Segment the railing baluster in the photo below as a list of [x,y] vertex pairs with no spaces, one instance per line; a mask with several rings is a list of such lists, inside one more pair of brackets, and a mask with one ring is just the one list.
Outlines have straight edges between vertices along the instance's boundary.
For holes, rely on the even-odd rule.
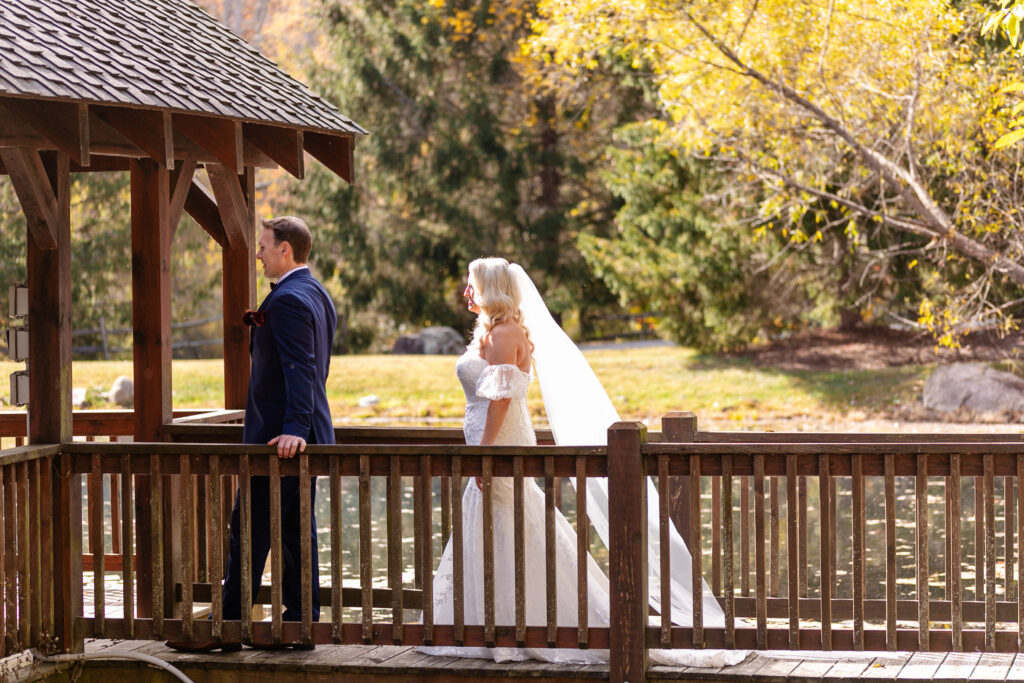
[[452,524],[452,510],[451,512],[452,500],[451,485],[449,476],[442,476],[440,485],[441,497],[441,547],[446,548],[451,536]]
[[[689,480],[690,486],[690,537],[692,541],[691,554],[692,564],[691,569],[693,601],[693,647],[698,648],[704,647],[703,612],[703,555],[701,501],[701,471],[699,455],[691,455]],[[763,470],[760,485],[761,485],[761,514],[763,517]],[[758,569],[763,572],[763,549]],[[762,520],[760,542],[764,541]],[[670,554],[663,551],[663,555]]]
[[31,603],[30,598],[36,578],[31,576],[30,556],[32,551],[31,546],[29,507],[28,502],[28,476],[27,463],[23,462],[16,465],[17,479],[18,537],[18,568],[19,574],[18,617],[20,642],[27,647],[34,645],[31,639],[30,629],[31,625]]
[[179,459],[180,488],[179,495],[179,521],[181,533],[181,603],[182,637],[186,640],[191,640],[193,636],[193,584],[194,578],[193,555],[193,482],[191,474],[191,457],[183,454]]
[[463,645],[465,640],[464,599],[464,558],[462,508],[462,491],[461,456],[452,456],[452,474],[450,482],[452,511],[453,587],[453,624],[454,640],[457,645]]
[[799,517],[798,526],[799,556],[798,567],[799,597],[807,597],[808,591],[808,509],[807,476],[801,475],[797,478],[798,488],[798,513]]
[[721,476],[712,477],[712,499],[711,503],[712,517],[712,591],[715,596],[721,596],[722,583],[721,578],[721,556],[722,552],[721,541],[721,525],[722,521],[721,510]]
[[757,643],[757,649],[767,649],[767,609],[765,551],[766,540],[765,536],[764,469],[764,455],[758,453],[754,458],[754,492],[755,514],[755,551],[756,593]]
[[984,454],[983,459],[983,477],[984,483],[983,500],[985,529],[984,538],[985,578],[985,651],[992,652],[995,648],[996,596],[995,556],[995,521],[994,498],[994,466],[992,454]]
[[359,526],[361,609],[361,633],[363,644],[370,644],[373,640],[372,583],[372,552],[371,548],[372,532],[370,493],[370,457],[366,455],[359,455],[359,483],[358,487],[359,507]]
[[115,555],[120,554],[121,550],[120,511],[119,503],[120,475],[111,473],[109,476],[110,488],[110,509],[111,531],[111,553]]
[[342,604],[343,583],[342,576],[342,506],[343,508],[341,481],[340,460],[336,455],[330,458],[330,508],[331,550],[330,554],[331,562],[331,579],[332,597],[331,608],[332,642],[337,643],[342,643]]
[[241,638],[243,642],[251,642],[252,636],[252,583],[254,579],[252,575],[252,545],[251,541],[252,529],[251,478],[250,454],[242,454],[239,459],[238,489],[239,493],[240,545]]
[[[281,494],[282,480],[280,473],[280,459],[275,453],[268,457],[269,514],[271,580],[271,641],[276,644],[282,642],[283,636],[282,612],[283,570],[282,526],[282,498]],[[254,581],[258,586],[261,582],[254,577]]]
[[31,566],[30,571],[35,578],[33,582],[35,588],[32,593],[31,598],[30,642],[35,646],[39,644],[43,614],[42,609],[42,595],[48,592],[49,574],[42,574],[42,541],[41,534],[42,518],[40,502],[40,459],[26,463],[27,469],[26,477],[30,488],[29,497],[29,514],[31,521]]
[[133,542],[134,536],[134,512],[132,502],[132,491],[133,479],[131,471],[131,454],[121,454],[120,459],[120,476],[122,484],[120,491],[121,524],[120,533],[122,541],[120,551],[122,562],[122,599],[124,620],[128,638],[132,638],[135,633],[135,583]]
[[[828,579],[832,586],[837,586],[837,569],[838,559],[837,538],[838,534],[833,527],[833,532],[829,537],[829,550],[831,559],[830,566],[830,573]],[[837,486],[836,477],[829,477],[829,484],[830,506],[830,518],[834,525],[838,523],[837,504]]]
[[864,489],[862,463],[862,457],[859,453],[852,456],[852,527],[853,546],[852,550],[853,562],[853,632],[854,650],[864,650]]
[[740,565],[740,583],[742,596],[748,597],[750,592],[750,544],[749,521],[750,510],[749,503],[751,494],[749,476],[743,474],[740,478]]
[[949,491],[950,480],[948,478],[945,482],[944,510],[945,542],[944,564],[945,566],[945,599],[950,601],[952,593],[951,583],[952,579],[952,548],[951,544],[952,532],[951,501]]
[[389,459],[389,472],[387,480],[387,551],[388,581],[391,592],[392,624],[393,641],[397,646],[403,643],[403,601],[402,590],[403,586],[402,567],[402,522],[401,518],[402,482],[399,456],[393,454]]
[[[669,461],[669,456],[661,453],[658,457],[659,530],[660,588],[661,626],[660,638],[662,646],[671,647],[671,570],[669,521],[670,498],[668,469]],[[695,595],[694,602],[698,600]]]
[[484,638],[486,647],[493,647],[495,635],[495,597],[494,574],[493,485],[492,477],[493,459],[485,455],[481,458],[482,472],[482,493],[483,559],[484,605]]
[[770,519],[769,523],[770,537],[770,581],[769,592],[771,596],[778,597],[780,589],[780,545],[779,486],[778,477],[774,476],[769,478],[770,500],[769,513]]
[[982,492],[983,486],[983,477],[975,475],[973,492],[974,502],[974,557],[975,561],[974,598],[979,601],[984,600],[985,571],[984,552],[984,504]]
[[214,639],[221,639],[223,635],[223,597],[222,590],[223,568],[222,543],[225,527],[222,511],[221,490],[221,457],[213,453],[209,458],[209,474],[207,479],[210,519],[210,565],[208,574],[211,585],[211,634]]
[[1013,478],[1009,476],[1002,477],[1004,494],[1003,498],[1004,520],[1004,600],[1010,600],[1013,596],[1013,580],[1015,560],[1014,517],[1014,489]]
[[787,564],[788,582],[787,587],[789,622],[789,647],[796,650],[799,646],[799,620],[800,608],[799,603],[798,552],[798,521],[796,511],[798,504],[796,466],[798,457],[794,454],[786,454],[787,519]]
[[557,623],[557,578],[556,573],[557,551],[555,540],[555,512],[556,508],[555,493],[554,460],[553,456],[545,456],[544,461],[545,476],[544,481],[545,512],[545,580],[547,641],[548,647],[555,647],[556,643]]
[[1018,454],[1016,461],[1016,483],[1017,495],[1016,499],[1017,511],[1017,536],[1019,540],[1020,556],[1017,565],[1017,598],[1018,650],[1024,653],[1024,487],[1022,483],[1024,479],[1024,454]]
[[950,455],[950,475],[948,481],[949,517],[950,559],[950,575],[949,586],[951,606],[951,618],[952,650],[956,652],[962,651],[962,627],[961,548],[961,528],[960,519],[961,497],[960,455],[956,453]]
[[895,467],[894,456],[888,452],[884,457],[885,478],[884,482],[886,550],[885,554],[886,566],[886,646],[888,650],[893,651],[897,649],[897,626],[896,622],[897,612],[896,597],[897,599],[896,544],[895,478]]
[[17,603],[18,597],[17,564],[16,494],[15,465],[9,465],[2,468],[4,485],[4,526],[5,584],[4,608],[6,612],[5,643],[5,652],[10,653],[22,650],[24,644],[19,641],[17,623]]
[[313,555],[312,503],[309,455],[301,452],[298,456],[299,464],[299,476],[300,540],[301,592],[301,614],[300,639],[302,644],[312,645],[312,625],[313,591],[312,583]]
[[433,509],[431,455],[423,455],[420,461],[421,468],[419,488],[422,499],[420,503],[421,512],[419,534],[422,538],[420,549],[420,562],[422,569],[421,599],[424,643],[430,644],[433,640],[433,522],[432,513]]
[[158,639],[163,637],[164,609],[164,583],[165,579],[163,569],[163,477],[160,456],[155,454],[150,456],[150,540],[152,556],[151,560],[152,582],[151,609],[154,637]]
[[208,535],[209,519],[207,487],[205,481],[207,475],[196,475],[191,484],[195,498],[195,513],[193,517],[194,546],[196,555],[195,566],[195,579],[203,584],[209,580]]
[[[40,609],[42,617],[41,626],[42,632],[52,636],[55,632],[53,605],[53,597],[55,589],[55,582],[53,577],[52,554],[48,546],[54,539],[52,513],[53,507],[51,473],[51,460],[49,458],[36,460],[36,475],[39,486],[40,509],[37,517],[40,521],[38,528],[40,536],[37,546],[41,560],[39,575],[44,578],[46,588],[42,592]],[[0,580],[3,575],[2,552],[0,552]],[[0,610],[0,628],[2,628],[3,614]],[[0,650],[2,650],[2,635],[0,635]]]
[[735,590],[734,579],[733,494],[733,480],[732,473],[733,455],[727,454],[722,456],[722,509],[723,525],[722,532],[723,536],[722,543],[724,552],[723,563],[724,586],[723,605],[725,628],[725,644],[727,648],[735,648]]
[[[576,471],[577,483],[576,487],[577,517],[577,593],[578,623],[577,640],[578,644],[582,649],[589,646],[589,579],[588,570],[590,533],[587,512],[587,489],[586,456],[576,456]],[[669,523],[666,517],[665,523]]]
[[832,573],[832,561],[830,549],[830,540],[835,534],[834,519],[831,515],[831,476],[829,455],[821,454],[819,458],[819,546],[821,569],[820,573],[821,619],[821,644],[823,650],[828,651],[832,650],[832,591],[833,587],[829,579]]
[[105,553],[103,529],[103,477],[101,467],[101,455],[95,452],[91,457],[91,471],[87,478],[88,500],[88,524],[90,552],[93,560],[94,621],[96,637],[103,637],[105,629]]
[[420,534],[418,533],[421,523],[422,510],[421,506],[422,502],[422,496],[419,489],[420,481],[419,477],[414,477],[412,482],[413,526],[414,531],[413,535],[413,586],[417,589],[421,589],[424,569],[422,565],[422,554]]
[[916,463],[917,473],[915,485],[916,529],[916,560],[919,636],[918,649],[922,651],[930,650],[929,622],[930,616],[929,561],[928,532],[928,491],[927,470],[928,458],[927,454],[918,454]]
[[513,458],[514,477],[513,486],[513,508],[514,526],[513,530],[514,562],[515,625],[515,636],[517,644],[521,647],[525,645],[525,603],[526,599],[525,584],[525,541],[524,518],[524,469],[523,456],[519,455]]

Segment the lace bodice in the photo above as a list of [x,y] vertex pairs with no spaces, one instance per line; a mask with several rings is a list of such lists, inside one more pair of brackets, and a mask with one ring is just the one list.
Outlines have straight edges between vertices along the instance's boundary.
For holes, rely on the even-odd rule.
[[456,372],[466,397],[466,410],[463,428],[467,445],[480,444],[486,422],[487,411],[491,400],[510,398],[510,405],[503,424],[495,441],[495,445],[536,445],[536,440],[526,401],[528,387],[533,378],[532,372],[528,373],[511,364],[489,365],[475,347],[467,350],[456,362]]

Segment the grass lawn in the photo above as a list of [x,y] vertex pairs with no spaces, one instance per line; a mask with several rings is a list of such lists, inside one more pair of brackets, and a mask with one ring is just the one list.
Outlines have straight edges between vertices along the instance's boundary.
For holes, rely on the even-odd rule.
[[[742,429],[775,418],[862,413],[866,416],[880,415],[895,407],[919,401],[923,383],[933,365],[907,365],[879,370],[806,371],[759,367],[749,360],[700,354],[690,349],[667,346],[587,351],[586,356],[624,419],[644,419],[656,426],[658,417],[671,410],[689,410],[726,428]],[[459,423],[464,405],[461,388],[454,374],[454,356],[412,356],[364,355],[333,357],[328,388],[332,414],[338,424],[369,420],[376,424]],[[219,408],[223,403],[222,362],[215,360],[181,360],[173,362],[173,403],[176,408]],[[118,375],[133,375],[130,361],[81,361],[73,364],[72,386],[86,388],[92,409],[112,407],[103,396]],[[530,391],[531,410],[542,425],[544,413],[539,391],[535,382]],[[374,407],[359,407],[359,399],[372,394],[380,399]],[[0,362],[2,377],[24,365]]]

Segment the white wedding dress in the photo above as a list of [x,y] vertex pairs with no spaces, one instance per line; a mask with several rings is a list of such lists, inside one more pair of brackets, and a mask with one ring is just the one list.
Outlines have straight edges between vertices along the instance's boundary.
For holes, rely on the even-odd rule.
[[[467,397],[464,430],[467,445],[480,444],[490,400],[511,398],[506,416],[494,445],[537,445],[526,402],[527,390],[533,376],[512,365],[489,365],[474,346],[458,359],[455,369]],[[493,504],[495,588],[495,625],[515,625],[513,480],[504,476],[492,479]],[[527,626],[542,626],[546,624],[545,565],[545,501],[543,492],[532,478],[524,480],[525,583],[527,587],[525,617]],[[469,481],[462,497],[464,614],[466,625],[484,624],[483,549],[483,495],[473,480]],[[572,627],[577,626],[577,555],[575,530],[557,508],[555,513],[557,625]],[[608,662],[608,650],[445,647],[422,647],[427,654],[495,659],[500,662],[533,659],[556,663],[586,664]],[[746,652],[723,650],[651,650],[649,659],[653,664],[718,667],[742,661]],[[452,541],[445,548],[434,579],[434,624],[453,624],[454,593]],[[609,626],[609,580],[588,554],[588,622],[593,627]]]

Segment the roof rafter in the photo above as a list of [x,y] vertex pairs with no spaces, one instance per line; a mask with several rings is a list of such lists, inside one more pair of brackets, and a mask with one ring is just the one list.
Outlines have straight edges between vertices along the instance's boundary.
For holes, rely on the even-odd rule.
[[241,122],[226,119],[186,114],[173,114],[174,127],[216,158],[222,164],[228,167],[237,175],[244,167],[244,147]]
[[93,110],[98,117],[124,137],[143,151],[151,158],[170,170],[174,169],[175,152],[172,121],[170,112],[116,107],[94,106]]
[[82,166],[88,166],[90,153],[89,116],[89,105],[82,103],[64,102],[14,98],[0,98],[0,107],[31,128],[37,133],[54,144],[56,148],[68,154],[71,160]]
[[350,135],[332,135],[314,132],[306,132],[303,137],[303,143],[305,150],[336,174],[350,184],[353,182],[354,153],[354,137]]
[[299,130],[252,123],[243,123],[243,130],[246,141],[251,143],[296,178],[302,179],[304,175],[303,131]]

